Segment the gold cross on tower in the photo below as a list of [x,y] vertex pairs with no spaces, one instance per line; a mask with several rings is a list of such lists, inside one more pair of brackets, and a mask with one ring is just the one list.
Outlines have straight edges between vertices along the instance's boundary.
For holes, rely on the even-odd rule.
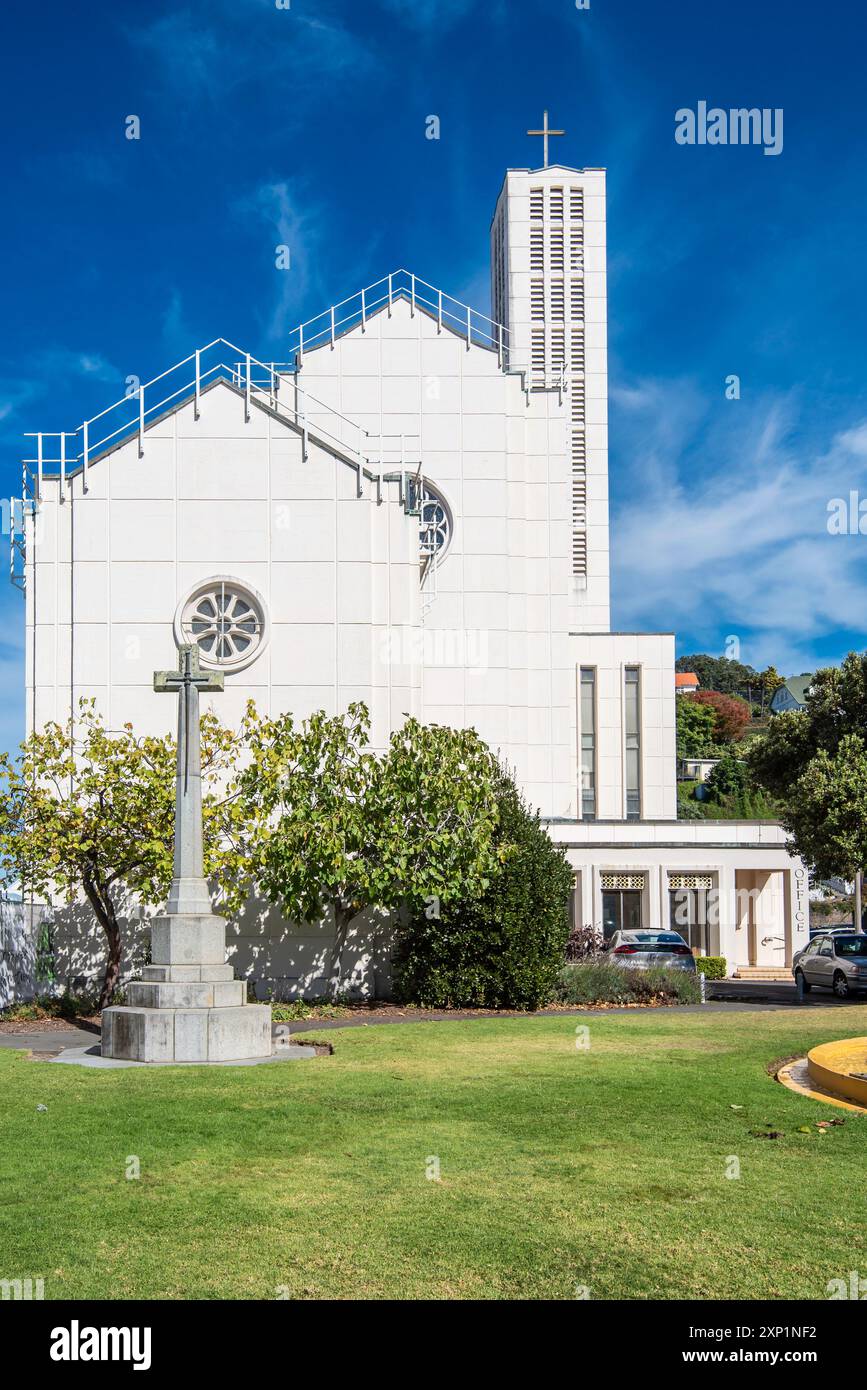
[[549,136],[563,136],[566,132],[563,130],[558,130],[550,129],[548,125],[548,111],[545,110],[543,116],[543,128],[539,130],[529,130],[526,132],[528,136],[543,136],[543,167],[547,168],[549,164],[549,149],[548,144]]

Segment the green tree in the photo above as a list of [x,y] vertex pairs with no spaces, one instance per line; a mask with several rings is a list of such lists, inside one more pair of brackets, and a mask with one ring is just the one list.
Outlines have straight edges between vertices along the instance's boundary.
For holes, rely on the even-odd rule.
[[727,752],[723,755],[709,774],[704,784],[708,799],[722,805],[726,800],[740,798],[751,789],[752,784],[748,767],[744,761]]
[[849,653],[840,667],[817,671],[806,696],[804,710],[784,712],[774,718],[766,734],[753,742],[746,757],[755,780],[782,803],[781,819],[791,838],[792,847],[818,875],[850,878],[867,863],[867,801],[864,794],[867,717],[867,654]]
[[369,715],[364,704],[352,704],[345,715],[329,716],[319,711],[297,726],[291,714],[260,720],[250,717],[244,733],[251,760],[237,781],[243,820],[255,826],[254,871],[262,891],[294,921],[316,921],[332,910],[336,934],[328,973],[331,996],[339,994],[343,980],[342,961],[350,923],[366,907],[417,909],[482,892],[501,865],[494,834],[497,818],[494,757],[472,730],[455,731],[410,719],[392,735],[385,755],[377,756],[369,747]]
[[764,711],[765,703],[769,704],[777,690],[786,683],[774,666],[770,665],[760,674],[762,697],[762,708]]
[[682,758],[706,758],[715,756],[717,749],[714,734],[716,723],[716,716],[713,709],[689,696],[679,695],[675,699],[677,744],[677,755]]
[[401,930],[395,950],[396,986],[400,998],[429,1007],[476,1007],[533,1009],[553,998],[558,970],[562,967],[569,930],[569,901],[574,877],[562,848],[553,844],[537,816],[527,806],[510,776],[501,768],[495,781],[499,816],[496,833],[503,869],[478,896],[464,897],[444,904],[439,912],[414,912]]
[[[106,937],[106,962],[99,1003],[100,1009],[109,1003],[119,982],[123,946],[120,901],[125,893],[133,893],[143,905],[158,905],[167,895],[173,864],[175,743],[173,737],[137,737],[129,723],[119,732],[107,731],[91,700],[81,700],[76,716],[64,726],[52,721],[23,741],[18,756],[0,755],[0,858],[5,876],[19,878],[24,895],[60,897],[70,904],[83,893]],[[201,723],[205,814],[205,861],[208,874],[237,869],[234,849],[223,845],[223,797],[214,790],[232,761],[235,736],[207,712]]]
[[789,790],[783,820],[800,854],[819,877],[828,878],[837,875],[850,879],[867,861],[867,742],[859,734],[846,734],[841,740],[835,752],[819,749]]
[[681,672],[694,672],[699,678],[703,690],[747,697],[752,693],[758,693],[760,688],[760,677],[753,667],[726,657],[714,657],[706,652],[678,657],[674,668]]

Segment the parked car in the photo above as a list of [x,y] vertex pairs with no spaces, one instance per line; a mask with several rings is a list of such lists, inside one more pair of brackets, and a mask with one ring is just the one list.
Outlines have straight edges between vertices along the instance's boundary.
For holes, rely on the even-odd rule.
[[820,928],[810,928],[809,933],[810,942],[818,937],[842,935],[857,935],[856,928],[851,924],[841,926]]
[[695,959],[687,943],[679,933],[671,931],[618,930],[612,935],[605,947],[614,963],[631,968],[647,968],[651,966],[661,966],[695,972],[696,967]]
[[867,990],[867,935],[850,933],[830,932],[816,937],[793,957],[792,970],[796,983],[801,984],[806,994],[816,986],[832,989],[837,998],[846,998],[860,990]]

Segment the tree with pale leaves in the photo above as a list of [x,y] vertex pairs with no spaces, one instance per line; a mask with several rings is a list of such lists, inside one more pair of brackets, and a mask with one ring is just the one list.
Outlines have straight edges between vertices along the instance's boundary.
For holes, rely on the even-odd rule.
[[[27,736],[17,756],[0,755],[0,862],[6,879],[18,879],[24,895],[72,903],[84,895],[106,939],[106,961],[98,1007],[109,1005],[119,982],[123,949],[121,900],[130,893],[144,906],[160,905],[167,896],[173,869],[176,746],[172,735],[137,737],[130,723],[118,731],[107,731],[91,700],[81,700],[75,716],[64,725],[53,722]],[[243,898],[243,857],[225,831],[239,825],[239,816],[223,789],[235,756],[236,736],[207,711],[201,721],[205,871],[227,883],[227,901],[236,902]]]

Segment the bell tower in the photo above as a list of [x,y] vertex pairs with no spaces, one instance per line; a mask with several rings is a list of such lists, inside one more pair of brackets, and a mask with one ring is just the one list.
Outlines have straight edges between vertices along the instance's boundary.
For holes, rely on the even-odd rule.
[[564,378],[568,409],[571,482],[571,626],[574,630],[600,632],[610,630],[608,503],[606,211],[605,171],[547,164],[548,137],[564,134],[549,128],[546,111],[542,129],[527,134],[543,136],[545,162],[540,169],[508,169],[496,206],[491,229],[492,317],[507,329],[508,369],[525,371],[529,390],[551,388]]

